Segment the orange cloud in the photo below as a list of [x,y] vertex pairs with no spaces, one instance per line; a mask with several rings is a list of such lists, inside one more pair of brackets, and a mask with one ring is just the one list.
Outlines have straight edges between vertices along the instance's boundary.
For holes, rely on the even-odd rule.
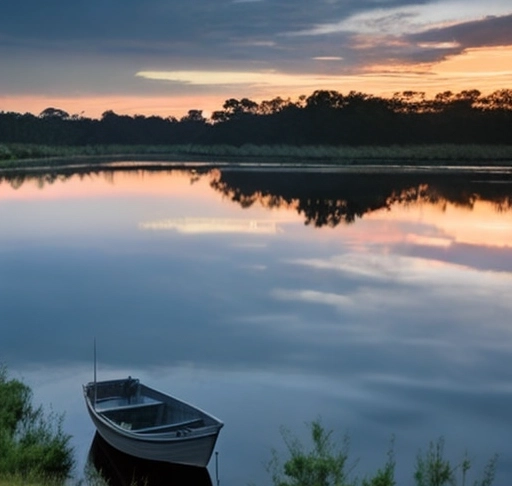
[[[60,108],[72,114],[82,113],[86,117],[97,118],[105,111],[112,110],[119,114],[136,115],[155,115],[163,117],[174,116],[179,118],[192,109],[203,110],[203,114],[208,117],[213,111],[221,109],[225,100],[230,97],[248,97],[258,102],[278,96],[296,98],[301,95],[309,95],[316,89],[333,89],[344,93],[355,90],[379,96],[391,96],[394,92],[407,90],[424,91],[429,96],[448,90],[456,92],[466,89],[477,89],[486,94],[499,89],[509,89],[512,85],[512,45],[489,48],[470,48],[457,55],[450,56],[436,63],[404,64],[383,64],[368,66],[360,74],[336,74],[322,75],[317,73],[289,74],[274,72],[250,73],[241,71],[236,78],[232,72],[186,71],[140,73],[154,83],[174,79],[186,84],[197,86],[197,95],[174,95],[170,91],[168,96],[56,96],[20,95],[0,97],[0,110],[5,111],[39,113],[48,107]],[[227,76],[231,81],[232,86],[228,97],[225,85],[214,95],[216,83],[224,83]],[[343,60],[328,58],[331,65],[339,64],[343,69]],[[359,40],[361,49],[366,47],[362,36]],[[201,93],[206,83],[209,94]]]
[[396,91],[408,90],[425,91],[429,96],[448,90],[456,92],[466,89],[477,89],[483,92],[487,93],[500,89],[509,89],[512,84],[512,46],[502,46],[490,48],[474,48],[468,49],[457,55],[450,56],[436,63],[381,65],[376,65],[366,68],[368,75],[366,84],[374,83],[384,91],[390,93],[389,88],[403,86]]

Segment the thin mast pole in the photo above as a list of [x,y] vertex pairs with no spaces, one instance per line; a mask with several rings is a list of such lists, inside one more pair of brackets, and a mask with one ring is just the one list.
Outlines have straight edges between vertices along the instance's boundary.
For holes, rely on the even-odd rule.
[[215,454],[215,462],[216,480],[217,486],[221,485],[220,484],[219,476],[218,465],[218,451],[216,451]]
[[94,336],[94,408],[96,408],[97,394],[97,365],[96,360],[97,362],[96,355],[96,339]]

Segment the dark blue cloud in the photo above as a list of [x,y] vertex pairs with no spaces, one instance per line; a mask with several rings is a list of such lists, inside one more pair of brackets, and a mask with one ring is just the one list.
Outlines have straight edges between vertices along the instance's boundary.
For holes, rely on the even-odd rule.
[[[303,58],[311,54],[311,44],[317,49],[327,39],[302,38],[284,39],[282,33],[306,31],[322,24],[335,23],[361,12],[370,12],[374,9],[391,9],[401,7],[425,5],[429,2],[394,1],[376,2],[371,0],[342,2],[330,1],[315,2],[314,9],[310,2],[274,1],[267,0],[247,2],[200,0],[193,2],[148,0],[144,1],[98,0],[68,2],[57,0],[41,3],[35,0],[4,2],[0,7],[0,47],[46,49],[53,51],[111,53],[174,58],[184,58],[188,55],[198,56],[204,60],[211,56],[216,59],[257,59],[298,57],[301,52]],[[423,39],[442,38],[464,33],[477,43],[478,36],[470,33],[487,28],[487,36],[496,35],[494,26],[498,25],[503,38],[510,40],[510,35],[506,31],[511,19],[505,17],[469,23],[456,27],[427,32],[417,37]],[[346,37],[332,37],[328,44],[335,52],[338,42],[346,42]],[[283,49],[274,53],[270,42]],[[487,39],[488,44],[494,41]]]
[[449,48],[444,52],[451,53],[456,53],[468,48],[501,46],[512,45],[512,14],[503,16],[489,16],[481,20],[462,23],[448,27],[432,29],[421,33],[409,36],[408,39],[419,43],[453,43],[458,45],[453,48]]
[[[338,16],[346,15],[353,11],[358,2],[344,3],[342,8],[334,4],[321,2],[312,10],[309,3],[283,2],[239,2],[200,0],[195,2],[167,1],[147,1],[143,2],[112,0],[104,3],[97,0],[72,2],[50,1],[43,4],[35,1],[28,1],[5,4],[0,7],[0,28],[4,38],[37,40],[42,41],[89,41],[98,46],[108,47],[108,43],[123,40],[143,41],[190,43],[197,45],[208,41],[217,44],[225,44],[234,39],[272,36],[284,31],[309,28],[312,24],[330,19],[334,13]],[[175,45],[177,50],[184,45]]]
[[[139,95],[219,94],[219,87],[190,87],[185,84],[154,82],[134,77],[140,71],[257,71],[270,70],[290,74],[340,75],[359,73],[368,64],[431,62],[459,52],[468,47],[508,45],[512,42],[510,9],[500,0],[486,10],[495,17],[480,18],[482,9],[475,9],[476,0],[468,2],[467,16],[458,18],[451,1],[432,3],[426,1],[398,0],[380,1],[374,0],[322,1],[262,0],[257,1],[223,0],[198,0],[193,2],[150,0],[80,0],[74,1],[52,0],[42,3],[36,0],[0,3],[0,61],[2,65],[1,94],[8,95],[34,93],[75,96],[122,94]],[[441,16],[433,14],[444,9],[448,12],[451,27],[439,28]],[[410,29],[400,32],[386,32],[404,24],[410,25]],[[454,45],[439,48],[439,43],[455,41]],[[335,62],[319,62],[318,58],[340,59]],[[221,92],[233,97],[233,90],[224,88]],[[326,26],[335,28],[321,33]]]

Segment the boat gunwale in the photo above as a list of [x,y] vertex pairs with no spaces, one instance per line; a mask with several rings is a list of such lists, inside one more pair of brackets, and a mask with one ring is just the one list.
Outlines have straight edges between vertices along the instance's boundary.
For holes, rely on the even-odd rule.
[[126,429],[104,415],[94,407],[87,391],[98,385],[103,385],[120,384],[129,380],[127,379],[108,380],[99,382],[90,382],[82,386],[87,407],[90,413],[105,427],[129,439],[135,440],[148,443],[164,443],[181,442],[200,439],[206,437],[217,436],[224,424],[221,420],[209,413],[187,402],[167,394],[144,384],[137,380],[142,391],[145,389],[158,394],[168,400],[175,401],[203,414],[214,421],[213,424],[193,429],[188,435],[176,436],[170,436],[168,432],[161,432],[149,433]]

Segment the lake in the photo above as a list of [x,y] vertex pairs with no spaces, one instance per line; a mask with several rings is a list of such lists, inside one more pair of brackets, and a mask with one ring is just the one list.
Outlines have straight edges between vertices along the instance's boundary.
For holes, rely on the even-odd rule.
[[320,168],[305,170],[252,166],[214,169],[204,166],[173,168],[139,163],[92,169],[70,168],[37,173],[20,172],[0,175],[0,362],[7,363],[11,377],[20,378],[32,387],[36,402],[65,415],[64,428],[73,438],[77,462],[75,476],[80,479],[87,468],[95,431],[84,407],[81,385],[93,379],[93,340],[97,340],[98,380],[132,376],[198,406],[225,421],[208,471],[212,482],[227,486],[271,484],[266,467],[274,447],[284,460],[287,451],[279,428],[284,427],[308,444],[308,424],[319,417],[339,445],[349,435],[351,463],[358,461],[353,474],[361,477],[383,466],[393,436],[398,484],[411,484],[416,455],[443,436],[446,455],[456,463],[468,452],[478,476],[494,453],[500,454],[495,485],[504,485],[512,475],[512,297],[512,175],[507,169],[480,168],[399,171],[368,168],[357,170]]

